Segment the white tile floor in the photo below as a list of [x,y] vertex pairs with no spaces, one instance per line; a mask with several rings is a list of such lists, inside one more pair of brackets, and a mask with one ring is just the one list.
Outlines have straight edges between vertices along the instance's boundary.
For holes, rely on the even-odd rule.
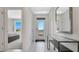
[[6,52],[22,52],[22,49],[11,49]]
[[30,47],[29,52],[48,52],[46,45],[46,43],[44,42],[35,42],[31,48]]
[[[31,47],[28,52],[49,52],[46,47],[46,43],[44,42],[35,42]],[[21,43],[21,41],[19,40],[16,41],[9,44],[9,50],[6,52],[22,52],[21,46],[22,48]]]
[[8,51],[6,52],[21,52],[22,50],[22,43],[21,39],[19,39],[17,40],[12,42],[8,44]]
[[36,49],[36,52],[44,52],[45,48],[45,43],[43,42],[37,42],[35,46],[36,47],[35,51]]
[[21,49],[21,40],[19,39],[15,41],[8,44],[8,48],[11,49]]

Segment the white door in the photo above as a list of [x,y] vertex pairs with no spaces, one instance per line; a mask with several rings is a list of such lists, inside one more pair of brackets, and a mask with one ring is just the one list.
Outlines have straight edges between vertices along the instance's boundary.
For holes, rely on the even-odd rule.
[[36,40],[45,40],[45,18],[39,18],[37,19],[36,20]]
[[3,51],[4,49],[4,15],[3,12],[4,14],[4,9],[2,8],[0,8],[0,51]]

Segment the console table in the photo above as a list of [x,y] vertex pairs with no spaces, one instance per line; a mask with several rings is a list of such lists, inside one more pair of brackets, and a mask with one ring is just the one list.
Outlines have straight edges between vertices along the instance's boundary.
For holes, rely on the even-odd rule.
[[60,43],[77,43],[78,45],[78,49],[77,50],[79,53],[79,41],[71,39],[65,38],[61,38],[55,35],[51,36],[48,35],[47,38],[47,47],[50,51],[50,43],[51,43],[55,46],[53,47],[58,49],[58,52],[74,52],[72,50]]

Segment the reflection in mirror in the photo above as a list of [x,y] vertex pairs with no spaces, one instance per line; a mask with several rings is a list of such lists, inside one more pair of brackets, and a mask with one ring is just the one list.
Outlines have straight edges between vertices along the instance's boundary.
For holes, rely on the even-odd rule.
[[72,8],[70,7],[71,8],[67,7],[58,7],[56,10],[56,16],[55,14],[56,18],[57,30],[57,32],[70,33],[72,33]]

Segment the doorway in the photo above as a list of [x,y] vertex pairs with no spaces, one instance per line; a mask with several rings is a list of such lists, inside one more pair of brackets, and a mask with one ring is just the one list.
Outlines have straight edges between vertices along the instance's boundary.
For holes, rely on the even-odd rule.
[[45,18],[36,18],[36,41],[35,39],[36,43],[38,41],[45,41]]
[[47,18],[42,16],[41,18],[41,15],[38,19],[37,16],[35,16],[34,20],[35,18],[34,25],[34,39],[35,41],[33,47],[33,51],[40,52],[48,51],[47,50],[46,46],[47,48],[47,41],[46,37],[47,33],[47,26],[46,28],[47,22]]
[[8,50],[9,52],[12,51],[10,52],[14,51],[12,52],[17,51],[22,51],[22,9],[20,8],[7,8],[8,22]]

